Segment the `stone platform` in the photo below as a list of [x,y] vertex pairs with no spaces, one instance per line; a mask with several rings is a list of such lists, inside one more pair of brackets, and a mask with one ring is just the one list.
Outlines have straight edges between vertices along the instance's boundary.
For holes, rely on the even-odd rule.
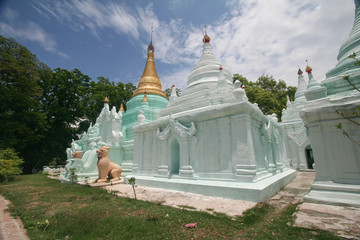
[[308,228],[312,229],[314,228],[332,232],[341,237],[349,239],[360,239],[360,210],[359,208],[343,206],[336,206],[323,204],[311,203],[306,202],[299,205],[298,210],[295,214],[296,218],[294,226]]
[[129,175],[125,177],[125,182],[132,177],[136,177],[136,184],[140,186],[169,189],[217,197],[256,202],[264,202],[281,189],[285,187],[288,183],[296,177],[296,170],[288,169],[283,172],[267,178],[254,182],[249,183],[234,181],[226,181],[206,180],[182,178],[166,178],[136,175]]
[[309,193],[304,197],[304,201],[312,203],[325,204],[341,206],[360,207],[360,185],[342,184],[335,183],[331,181],[318,181],[313,184]]

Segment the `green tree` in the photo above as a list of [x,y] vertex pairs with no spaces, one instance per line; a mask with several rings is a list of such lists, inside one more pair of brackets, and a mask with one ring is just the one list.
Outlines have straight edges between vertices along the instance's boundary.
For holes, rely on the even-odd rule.
[[23,161],[17,154],[13,149],[9,148],[5,149],[0,150],[0,183],[5,183],[9,181],[14,179],[15,175],[18,175],[22,173],[21,166],[23,162]]
[[280,121],[281,119],[282,110],[286,107],[287,100],[287,96],[293,100],[296,91],[296,87],[288,86],[286,84],[283,80],[276,81],[273,77],[265,74],[261,75],[256,82],[251,82],[247,80],[244,76],[237,74],[233,74],[233,81],[239,80],[245,87],[246,94],[250,102],[257,103],[259,107],[265,115],[275,113]]
[[90,121],[94,123],[102,108],[105,95],[110,98],[110,106],[114,105],[119,109],[121,102],[125,103],[130,99],[135,88],[131,83],[124,84],[120,82],[116,84],[103,77],[99,77],[97,82],[93,81],[79,70],[75,69],[71,71],[64,69],[57,68],[53,70],[40,61],[25,47],[20,45],[13,39],[8,39],[0,36],[0,136],[0,149],[13,148],[24,160],[24,173],[30,173],[34,169],[41,169],[42,166],[54,161],[62,165],[66,159],[65,149],[76,136],[88,128]]
[[132,83],[126,83],[118,82],[116,85],[113,81],[112,83],[108,78],[102,77],[98,77],[98,82],[92,81],[90,82],[90,86],[88,94],[88,101],[87,112],[86,117],[93,123],[95,123],[96,119],[104,105],[104,100],[107,96],[109,100],[109,106],[115,106],[117,110],[120,108],[121,103],[123,103],[125,109],[126,107],[126,102],[131,99],[133,92],[136,88]]
[[24,171],[30,172],[32,168],[32,161],[40,155],[37,147],[44,137],[44,133],[47,131],[46,114],[41,111],[41,104],[42,90],[39,84],[40,77],[43,71],[47,69],[46,65],[39,62],[35,55],[30,52],[27,48],[19,44],[13,39],[0,36],[0,130],[0,148],[12,148],[16,150],[25,161]]
[[37,162],[33,165],[38,169],[45,165],[50,161],[55,161],[59,164],[63,164],[66,159],[65,149],[80,131],[78,126],[86,114],[89,86],[90,77],[80,72],[80,70],[76,69],[69,71],[65,69],[55,68],[51,74],[48,73],[41,78],[40,85],[43,91],[41,100],[42,106],[42,110],[46,115],[48,129],[41,145],[41,152],[47,157],[45,158],[37,159]]

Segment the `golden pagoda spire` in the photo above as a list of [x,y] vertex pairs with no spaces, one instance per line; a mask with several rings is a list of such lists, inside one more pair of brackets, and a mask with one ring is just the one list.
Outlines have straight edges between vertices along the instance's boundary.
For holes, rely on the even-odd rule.
[[149,94],[153,94],[161,96],[165,98],[167,98],[166,94],[162,91],[162,86],[155,67],[154,56],[154,48],[152,44],[152,39],[148,47],[148,55],[147,60],[142,77],[140,78],[139,83],[137,88],[134,92],[132,96],[133,97],[134,97],[140,94],[144,94],[146,92]]
[[107,95],[104,100],[104,103],[108,103],[108,100],[109,102]]

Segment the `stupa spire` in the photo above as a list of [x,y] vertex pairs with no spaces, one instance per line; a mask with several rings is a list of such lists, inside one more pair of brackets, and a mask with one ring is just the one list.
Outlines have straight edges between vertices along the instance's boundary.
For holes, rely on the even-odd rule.
[[[202,37],[203,45],[203,52],[201,57],[197,65],[192,71],[188,77],[187,88],[188,88],[194,85],[200,84],[204,86],[208,84],[218,84],[219,74],[219,65],[222,69],[221,71],[229,86],[232,85],[232,75],[230,71],[220,62],[216,59],[212,52],[210,38],[207,34],[206,25],[203,31],[203,39]],[[209,89],[209,86],[205,87]],[[184,89],[184,93],[186,93]]]
[[158,95],[167,98],[165,93],[162,90],[162,86],[156,70],[154,58],[154,47],[152,43],[152,32],[151,34],[151,38],[150,43],[148,47],[148,55],[147,60],[142,77],[140,78],[139,83],[137,88],[134,92],[132,97],[134,97],[140,94],[145,94],[143,93]]
[[346,76],[350,78],[353,85],[358,88],[360,87],[360,81],[359,74],[360,66],[349,56],[360,56],[360,0],[355,0],[355,17],[352,29],[349,35],[343,44],[342,44],[337,57],[338,62],[336,66],[326,73],[326,79],[322,81],[322,85],[328,89],[328,95],[330,95],[348,91],[350,92],[354,90],[353,86],[346,81],[344,81],[343,77]]
[[206,24],[205,27],[204,32],[203,43],[210,43],[210,37],[207,35],[206,30]]

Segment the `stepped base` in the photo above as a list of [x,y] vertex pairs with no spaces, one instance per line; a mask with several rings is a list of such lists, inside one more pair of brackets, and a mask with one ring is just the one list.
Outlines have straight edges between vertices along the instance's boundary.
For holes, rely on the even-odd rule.
[[196,179],[176,178],[163,178],[141,175],[129,175],[125,177],[125,182],[132,177],[136,177],[136,185],[149,187],[170,189],[218,197],[240,200],[259,202],[265,201],[289,183],[296,175],[296,170],[288,169],[280,173],[270,177],[254,182],[241,182],[233,181],[211,180]]
[[305,202],[326,204],[335,205],[345,206],[360,207],[360,185],[340,184],[334,183],[330,181],[320,181],[314,183],[310,191],[304,198]]

